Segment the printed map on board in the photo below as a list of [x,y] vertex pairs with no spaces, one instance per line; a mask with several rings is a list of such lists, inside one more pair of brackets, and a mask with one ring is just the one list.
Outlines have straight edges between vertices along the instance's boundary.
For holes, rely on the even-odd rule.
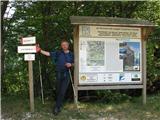
[[105,52],[105,47],[104,46],[105,42],[103,41],[88,41],[87,44],[87,66],[104,66],[105,56],[104,58]]

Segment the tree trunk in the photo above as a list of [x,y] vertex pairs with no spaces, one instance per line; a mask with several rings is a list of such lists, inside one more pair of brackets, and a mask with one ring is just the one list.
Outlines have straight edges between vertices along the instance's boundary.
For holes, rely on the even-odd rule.
[[7,8],[7,6],[9,2],[10,1],[5,1],[1,2],[1,76],[3,81],[4,73],[4,57],[5,59],[4,54],[4,44],[5,38],[4,33],[5,35],[4,24],[4,15]]

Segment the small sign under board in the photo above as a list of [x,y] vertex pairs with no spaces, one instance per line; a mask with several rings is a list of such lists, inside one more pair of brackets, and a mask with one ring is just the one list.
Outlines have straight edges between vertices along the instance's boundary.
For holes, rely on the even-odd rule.
[[24,46],[24,44],[35,44],[36,42],[36,37],[25,37],[24,39],[23,37],[21,42]]
[[24,60],[27,61],[34,61],[35,59],[35,54],[24,54]]
[[18,53],[36,53],[36,46],[18,46]]

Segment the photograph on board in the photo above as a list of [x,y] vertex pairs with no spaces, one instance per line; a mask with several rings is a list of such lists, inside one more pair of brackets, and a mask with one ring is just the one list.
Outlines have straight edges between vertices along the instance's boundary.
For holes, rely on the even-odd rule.
[[124,71],[139,71],[140,69],[140,42],[123,42],[119,44],[119,58],[122,59],[123,59],[123,67]]

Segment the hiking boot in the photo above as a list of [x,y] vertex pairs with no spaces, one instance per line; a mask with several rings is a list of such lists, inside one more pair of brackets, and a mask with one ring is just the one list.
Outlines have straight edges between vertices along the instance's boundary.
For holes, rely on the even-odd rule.
[[59,110],[56,106],[56,108],[54,108],[53,113],[54,115],[58,115],[59,111],[60,113],[60,108]]

